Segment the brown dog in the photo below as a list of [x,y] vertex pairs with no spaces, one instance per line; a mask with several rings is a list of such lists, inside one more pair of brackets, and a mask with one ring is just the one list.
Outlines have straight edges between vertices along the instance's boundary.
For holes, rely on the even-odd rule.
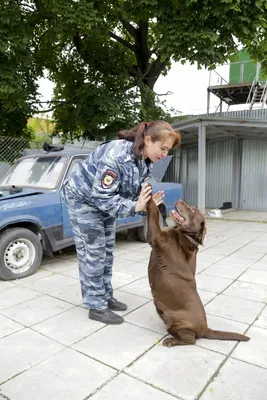
[[197,290],[195,276],[198,246],[203,243],[206,232],[205,216],[197,208],[188,206],[185,202],[180,200],[176,202],[175,208],[170,215],[175,224],[175,228],[160,229],[158,208],[152,199],[148,202],[147,209],[148,226],[147,239],[152,248],[148,269],[149,281],[156,309],[166,326],[168,333],[174,337],[164,339],[163,345],[168,346],[195,344],[197,338],[225,340],[248,341],[249,337],[236,333],[212,330],[208,328],[205,311]]

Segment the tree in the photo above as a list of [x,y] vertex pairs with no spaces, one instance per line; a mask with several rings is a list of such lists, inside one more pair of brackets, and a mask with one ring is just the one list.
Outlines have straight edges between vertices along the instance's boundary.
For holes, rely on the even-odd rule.
[[23,135],[31,138],[31,132],[26,129],[27,120],[29,116],[36,109],[32,103],[36,100],[37,90],[36,77],[38,77],[37,66],[34,59],[33,48],[34,25],[31,26],[26,10],[21,5],[19,1],[13,0],[3,0],[0,4],[0,135],[15,136]]
[[[167,73],[172,61],[189,62],[210,68],[227,61],[236,51],[239,43],[243,43],[252,48],[257,47],[257,39],[259,32],[265,37],[266,0],[165,0],[114,0],[23,0],[13,0],[26,17],[31,37],[29,48],[33,50],[35,68],[31,76],[37,76],[44,67],[49,71],[50,77],[56,84],[55,96],[50,108],[54,110],[57,130],[73,136],[101,137],[113,134],[121,128],[132,125],[139,120],[148,120],[168,116],[154,90],[155,84],[160,75]],[[5,4],[13,1],[4,0]]]

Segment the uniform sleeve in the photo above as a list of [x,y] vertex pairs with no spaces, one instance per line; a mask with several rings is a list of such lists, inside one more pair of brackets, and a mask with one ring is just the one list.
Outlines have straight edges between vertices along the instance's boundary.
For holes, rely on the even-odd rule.
[[131,215],[135,215],[135,211],[136,201],[129,199],[123,198],[119,193],[121,178],[120,170],[116,160],[109,159],[107,163],[101,161],[99,162],[92,189],[91,198],[96,206],[103,212],[107,213],[114,217],[122,217]]

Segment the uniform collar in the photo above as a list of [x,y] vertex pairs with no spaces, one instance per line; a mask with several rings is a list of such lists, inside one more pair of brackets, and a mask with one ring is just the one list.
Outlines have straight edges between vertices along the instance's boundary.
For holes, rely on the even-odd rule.
[[145,159],[144,158],[143,154],[142,152],[142,157],[141,159],[137,159],[133,152],[133,142],[129,153],[126,157],[124,161],[126,162],[131,161],[135,163],[139,169],[143,170],[145,166],[146,168],[147,166],[148,171],[151,171],[153,166],[153,164],[151,160],[149,158]]

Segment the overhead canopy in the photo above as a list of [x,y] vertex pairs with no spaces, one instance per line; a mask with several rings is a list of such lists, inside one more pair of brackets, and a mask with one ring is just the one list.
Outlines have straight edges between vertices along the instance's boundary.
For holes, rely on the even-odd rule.
[[[192,119],[175,123],[172,125],[182,133],[182,146],[198,143],[198,208],[205,213],[205,198],[206,176],[206,141],[210,141],[222,138],[230,137],[239,138],[267,139],[267,119],[239,118],[209,117],[205,118],[204,117],[198,118],[196,117]],[[233,193],[237,193],[237,179],[233,179]],[[236,204],[237,194],[232,204]],[[238,174],[234,169],[233,174],[234,175]]]
[[202,117],[200,118],[196,118],[173,124],[174,127],[182,133],[182,145],[196,142],[198,139],[199,126],[204,124],[206,133],[206,140],[212,140],[224,137],[255,138],[267,138],[267,119],[247,119],[249,118],[242,119],[228,118],[208,117],[206,118]]

